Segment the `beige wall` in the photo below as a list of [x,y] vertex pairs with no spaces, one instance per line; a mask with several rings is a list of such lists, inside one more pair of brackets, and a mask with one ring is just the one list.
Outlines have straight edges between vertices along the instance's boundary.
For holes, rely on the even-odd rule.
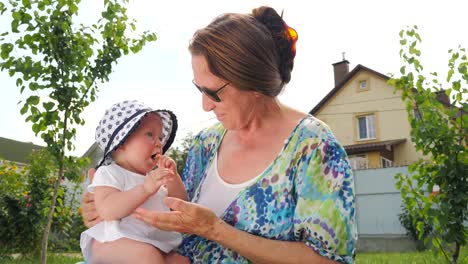
[[[347,145],[405,138],[407,139],[406,143],[401,144],[395,148],[395,164],[401,164],[411,162],[419,159],[422,155],[416,152],[410,139],[410,126],[408,122],[406,110],[399,94],[394,94],[394,89],[386,83],[385,79],[364,70],[361,70],[350,80],[324,105],[316,115],[317,118],[322,119],[329,125],[338,139],[343,145]],[[356,116],[363,113],[376,113],[376,139],[364,141],[357,140],[357,135]],[[358,87],[360,80],[367,80],[369,89],[364,91],[359,91]]]
[[368,163],[368,167],[371,168],[380,168],[380,153],[376,151],[374,152],[369,152],[367,153]]

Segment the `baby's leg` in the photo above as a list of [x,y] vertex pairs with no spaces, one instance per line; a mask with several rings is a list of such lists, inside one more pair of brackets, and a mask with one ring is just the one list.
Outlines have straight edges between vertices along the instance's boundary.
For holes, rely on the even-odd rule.
[[167,254],[165,258],[166,264],[190,264],[190,260],[187,258],[173,251],[171,251],[171,252]]
[[160,250],[149,244],[125,238],[122,238],[114,241],[102,243],[95,241],[93,241],[91,253],[91,257],[90,264],[106,264],[110,263],[121,264],[139,263],[144,264],[164,264],[164,258],[163,254]]

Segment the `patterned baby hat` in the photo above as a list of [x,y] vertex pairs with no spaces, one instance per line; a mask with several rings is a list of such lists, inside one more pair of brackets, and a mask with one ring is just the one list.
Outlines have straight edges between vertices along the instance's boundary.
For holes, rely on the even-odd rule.
[[128,137],[139,125],[141,119],[149,113],[155,113],[159,115],[162,121],[163,126],[162,129],[162,153],[164,154],[173,142],[175,137],[178,125],[177,123],[177,119],[174,113],[168,110],[153,110],[142,103],[133,99],[132,101],[125,101],[117,103],[107,110],[96,128],[95,139],[99,146],[103,151],[103,156],[99,163],[98,162],[96,168],[97,168],[103,165],[109,165],[112,161],[111,153],[124,143]]

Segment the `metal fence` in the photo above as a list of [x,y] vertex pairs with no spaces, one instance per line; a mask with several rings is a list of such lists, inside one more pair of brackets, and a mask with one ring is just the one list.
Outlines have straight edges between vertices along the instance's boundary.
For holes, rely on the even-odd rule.
[[358,236],[359,236],[357,247],[358,252],[396,252],[413,251],[417,249],[417,245],[411,238],[406,235],[406,230],[400,223],[398,216],[402,211],[401,207],[402,201],[400,192],[395,187],[396,181],[394,177],[397,173],[408,174],[408,166],[396,167],[360,170],[354,170],[355,180],[356,204]]
[[357,219],[358,234],[361,236],[404,236],[407,232],[401,225],[397,215],[401,213],[402,201],[400,193],[395,186],[396,181],[394,176],[398,173],[408,174],[408,167],[390,167],[390,168],[359,170],[354,170],[355,179],[355,183]]

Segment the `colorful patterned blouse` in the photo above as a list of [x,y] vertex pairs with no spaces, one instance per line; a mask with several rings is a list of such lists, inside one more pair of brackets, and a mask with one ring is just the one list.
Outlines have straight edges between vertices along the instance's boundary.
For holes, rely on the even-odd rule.
[[[354,263],[354,256],[356,240],[354,181],[352,171],[344,150],[334,137],[330,129],[321,121],[309,115],[300,121],[291,134],[277,157],[259,177],[257,181],[240,192],[236,199],[231,203],[222,216],[223,220],[238,229],[266,238],[285,241],[302,241],[318,254],[343,263]],[[197,202],[200,190],[213,157],[219,146],[226,131],[220,123],[201,132],[195,139],[189,151],[183,177],[189,198],[193,202]],[[181,254],[190,258],[193,263],[251,263],[247,259],[235,252],[216,243],[194,235],[186,235],[178,250]]]

